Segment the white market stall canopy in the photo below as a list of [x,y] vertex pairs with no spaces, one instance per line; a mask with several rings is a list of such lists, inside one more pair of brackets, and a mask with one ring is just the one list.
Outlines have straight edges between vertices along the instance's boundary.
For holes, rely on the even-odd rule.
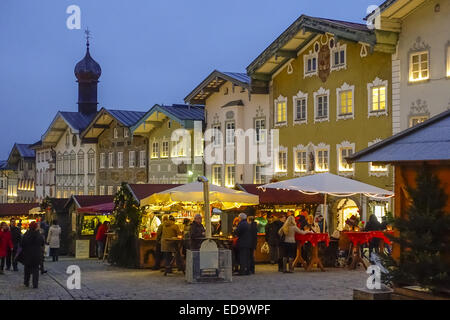
[[[141,206],[150,205],[158,205],[166,206],[181,202],[184,203],[204,203],[203,183],[199,182],[193,182],[191,183],[180,186],[158,193],[153,194],[149,197],[145,198],[140,201]],[[259,203],[259,196],[231,189],[210,184],[210,188],[209,197],[210,203],[222,203],[222,209],[226,209],[237,208],[241,206],[258,205]]]
[[351,179],[346,178],[329,173],[320,173],[278,182],[266,184],[259,187],[259,188],[264,189],[268,188],[288,190],[296,190],[308,194],[317,194],[319,193],[328,195],[345,197],[357,194],[363,194],[368,197],[377,198],[384,198],[391,197],[395,194],[390,191],[386,190],[367,184]]

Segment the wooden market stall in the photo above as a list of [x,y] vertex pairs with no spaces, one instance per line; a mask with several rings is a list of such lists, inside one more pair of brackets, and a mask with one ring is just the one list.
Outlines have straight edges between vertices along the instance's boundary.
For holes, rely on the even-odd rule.
[[[256,211],[255,214],[257,217],[256,222],[260,217],[262,221],[267,221],[272,216],[278,217],[282,214],[293,212],[295,216],[301,213],[314,214],[318,206],[323,203],[324,199],[323,195],[319,194],[313,195],[308,195],[297,191],[287,190],[281,190],[271,189],[263,190],[259,188],[260,184],[238,184],[237,187],[242,190],[252,194],[258,195],[260,204],[255,207]],[[258,228],[258,242],[255,254],[255,262],[260,263],[265,263],[270,262],[270,257],[268,253],[262,252],[261,248],[266,241],[265,238],[265,225],[262,227]]]
[[[95,208],[89,208],[90,207],[101,205],[106,206],[113,207],[114,196],[109,195],[99,196],[89,196],[73,195],[67,202],[64,207],[67,209],[70,222],[69,251],[70,255],[76,255],[76,246],[78,240],[79,245],[85,244],[89,249],[89,257],[95,257],[96,255],[95,231],[98,224],[106,220],[111,222],[111,216],[112,210],[95,210]],[[84,210],[80,208],[88,208],[88,210]]]
[[44,218],[45,212],[40,209],[40,205],[37,203],[2,203],[0,206],[0,222],[6,222],[9,226],[11,217],[16,219],[17,226],[20,226],[22,233],[25,233],[28,229],[30,223],[40,221]]

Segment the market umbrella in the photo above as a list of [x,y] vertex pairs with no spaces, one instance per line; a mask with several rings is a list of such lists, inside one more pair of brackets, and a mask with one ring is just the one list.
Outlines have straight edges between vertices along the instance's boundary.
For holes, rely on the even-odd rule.
[[[180,186],[161,192],[153,194],[150,196],[141,200],[141,206],[150,205],[162,205],[167,206],[178,202],[193,203],[203,203],[204,201],[203,183],[199,182],[194,182]],[[259,204],[259,196],[231,189],[210,184],[209,189],[209,199],[210,203],[220,203],[223,209],[225,210],[242,206],[257,205]]]
[[[296,190],[306,194],[324,194],[324,208],[326,208],[326,201],[327,195],[342,197],[346,197],[358,194],[363,194],[368,197],[383,199],[394,196],[393,192],[354,180],[329,173],[320,173],[282,181],[259,186],[262,190],[270,188],[275,189],[292,190]],[[324,217],[326,222],[326,211]]]

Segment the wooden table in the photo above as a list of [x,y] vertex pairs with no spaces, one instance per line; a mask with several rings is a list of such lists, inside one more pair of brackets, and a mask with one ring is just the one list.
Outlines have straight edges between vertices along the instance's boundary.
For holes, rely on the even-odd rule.
[[351,243],[351,247],[350,249],[352,253],[352,262],[349,266],[349,269],[355,269],[358,263],[361,262],[365,269],[367,269],[367,268],[366,264],[361,255],[361,245],[364,244],[368,243],[373,237],[373,236],[372,232],[344,232],[344,233],[349,239]]
[[[319,252],[318,243],[321,242],[325,242],[326,246],[329,246],[330,239],[328,233],[309,233],[304,235],[300,234],[296,234],[295,239],[297,240],[297,251],[300,247],[300,256],[298,250],[297,252],[297,256],[294,262],[295,266],[296,261],[300,260],[306,271],[310,271],[315,264],[322,270],[320,271],[325,271],[321,260],[319,256]],[[303,246],[307,242],[311,243],[312,247],[312,256],[310,262],[307,264],[301,256],[301,250]]]

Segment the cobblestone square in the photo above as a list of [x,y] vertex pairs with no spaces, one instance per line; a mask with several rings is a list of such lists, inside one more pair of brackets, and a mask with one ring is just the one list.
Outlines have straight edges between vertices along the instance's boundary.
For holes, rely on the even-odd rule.
[[[204,300],[221,299],[241,300],[245,299],[258,300],[301,300],[305,299],[322,300],[332,299],[347,300],[352,299],[352,289],[365,286],[367,275],[363,269],[352,271],[341,269],[329,269],[325,272],[307,272],[297,267],[295,274],[283,274],[276,271],[277,267],[270,265],[256,265],[256,275],[240,277],[233,277],[232,283],[188,284],[180,271],[166,277],[159,271],[118,268],[94,259],[86,260],[75,260],[74,258],[62,257],[59,262],[45,262],[48,273],[40,276],[39,289],[26,288],[23,284],[23,265],[19,272],[5,271],[5,275],[0,275],[0,300],[33,300],[37,299],[50,300],[106,300],[110,299],[179,300],[183,299],[192,300]],[[69,265],[78,265],[81,270],[81,289],[68,290],[66,285],[68,276],[66,270]]]

